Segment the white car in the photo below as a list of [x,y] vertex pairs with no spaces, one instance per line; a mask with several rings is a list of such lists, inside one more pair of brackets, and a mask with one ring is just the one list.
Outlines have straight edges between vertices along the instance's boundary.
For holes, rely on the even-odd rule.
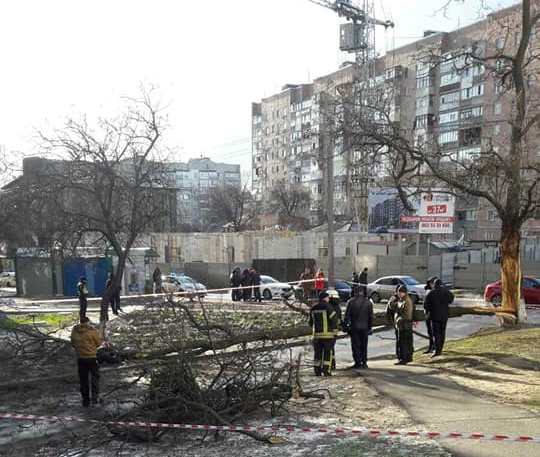
[[395,276],[388,276],[380,278],[373,282],[368,284],[368,295],[375,304],[383,300],[389,300],[394,293],[397,287],[404,284],[407,287],[409,295],[415,304],[424,300],[426,293],[424,285],[411,276],[397,275]]
[[4,272],[0,273],[0,287],[16,287],[16,276],[15,272]]
[[270,276],[264,275],[260,275],[261,280],[260,289],[262,295],[265,300],[271,300],[272,298],[276,298],[287,297],[293,294],[293,289],[290,285],[286,283],[280,282]]

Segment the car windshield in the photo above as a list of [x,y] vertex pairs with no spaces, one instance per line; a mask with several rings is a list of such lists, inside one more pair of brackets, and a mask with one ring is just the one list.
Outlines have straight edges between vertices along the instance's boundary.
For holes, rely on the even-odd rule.
[[417,280],[411,277],[402,277],[404,278],[400,278],[405,284],[410,285],[416,285],[420,284]]
[[185,277],[176,277],[176,280],[182,285],[186,285],[193,286],[193,282],[188,279]]
[[278,281],[273,278],[272,277],[263,275],[262,277],[261,275],[261,282],[266,283],[277,283]]

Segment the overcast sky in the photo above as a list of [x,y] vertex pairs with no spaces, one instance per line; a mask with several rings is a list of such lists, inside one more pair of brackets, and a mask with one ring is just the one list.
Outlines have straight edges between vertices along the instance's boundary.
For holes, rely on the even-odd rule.
[[[170,127],[165,140],[178,151],[178,161],[202,155],[232,163],[241,163],[246,170],[250,165],[250,103],[278,91],[283,84],[307,82],[318,76],[334,71],[343,59],[338,49],[338,28],[340,21],[333,12],[304,0],[92,0],[14,0],[0,2],[0,143],[9,151],[20,150],[27,154],[37,153],[34,130],[60,125],[67,115],[83,113],[91,117],[112,113],[119,108],[121,95],[135,95],[141,83],[158,85],[162,101],[167,102]],[[477,1],[468,0],[451,8],[446,19],[442,13],[434,14],[445,0],[377,0],[377,15],[382,19],[392,19],[397,24],[393,32],[378,34],[378,47],[381,52],[420,38],[424,29],[451,30],[478,19]],[[516,1],[498,0],[487,2],[493,7],[510,5]]]

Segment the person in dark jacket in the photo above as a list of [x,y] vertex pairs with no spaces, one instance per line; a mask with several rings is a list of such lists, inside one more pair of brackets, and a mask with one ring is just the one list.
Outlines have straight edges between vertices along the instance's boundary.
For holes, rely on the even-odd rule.
[[260,289],[261,279],[260,275],[254,267],[251,267],[250,272],[251,285],[254,286],[252,290],[254,299],[257,302],[262,302],[261,294]]
[[444,346],[447,321],[448,321],[449,306],[454,300],[454,294],[445,287],[440,279],[437,279],[434,283],[434,289],[426,296],[424,306],[431,320],[435,347],[435,351],[432,357],[435,357],[441,355]]
[[[329,303],[333,310],[336,314],[337,325],[334,331],[334,336],[336,341],[343,324],[342,316],[342,312],[340,304],[340,300],[339,295],[335,297],[330,297]],[[335,345],[332,349],[332,370],[336,369]]]
[[89,293],[87,285],[87,280],[85,276],[81,276],[79,281],[77,285],[77,289],[80,308],[80,318],[86,317],[87,305],[87,300]]
[[[428,312],[425,308],[425,300],[424,303],[424,311],[426,318],[426,327],[429,339],[429,344],[428,349],[423,353],[427,354],[433,352],[435,348],[435,346],[432,328],[432,323]],[[428,279],[424,288],[426,291],[426,297],[434,287],[434,282],[438,279],[437,276],[433,276]]]
[[350,336],[351,342],[351,346],[354,363],[352,368],[357,369],[362,369],[367,368],[367,358],[368,336],[372,332],[373,318],[373,304],[365,294],[361,293],[356,295],[348,301],[344,320],[346,328]]
[[357,272],[353,272],[351,280],[352,280],[352,292],[351,294],[353,297],[359,295],[359,284],[358,286],[359,280],[359,276]]
[[335,332],[338,327],[338,316],[332,307],[329,302],[329,295],[326,291],[319,294],[319,302],[310,309],[309,325],[312,327],[313,335],[314,357],[314,371],[316,376],[331,376],[332,366],[332,355],[335,342]]
[[363,290],[364,295],[367,295],[368,274],[368,269],[369,268],[365,267],[360,274],[358,278],[358,283],[360,284],[359,288],[361,293]]
[[250,271],[248,269],[244,269],[242,273],[241,280],[241,286],[245,288],[242,289],[242,297],[244,301],[248,301],[252,299],[251,279]]
[[412,323],[414,312],[414,306],[410,297],[406,286],[402,285],[395,289],[397,293],[389,300],[386,312],[390,319],[394,325],[396,333],[396,353],[398,360],[397,365],[404,365],[412,361],[413,353],[413,342]]
[[[118,315],[118,311],[120,310],[120,289],[118,285],[113,292],[111,289],[110,294],[109,303],[111,307],[113,314]],[[113,273],[109,273],[109,276],[106,282],[106,293],[113,285],[114,277]]]
[[154,289],[154,293],[158,294],[162,292],[162,275],[160,270],[159,267],[156,267],[152,275]]
[[230,285],[233,289],[231,292],[231,297],[233,301],[241,301],[243,295],[241,289],[234,289],[241,286],[242,280],[242,276],[240,268],[236,267],[231,274],[230,279]]

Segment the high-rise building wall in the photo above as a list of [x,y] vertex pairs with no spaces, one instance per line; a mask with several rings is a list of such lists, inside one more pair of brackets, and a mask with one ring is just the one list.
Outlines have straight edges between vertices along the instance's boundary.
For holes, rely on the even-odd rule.
[[[478,157],[487,139],[505,143],[496,145],[503,150],[509,138],[508,111],[512,109],[512,100],[503,96],[492,74],[481,63],[466,61],[463,57],[464,51],[479,50],[488,56],[502,49],[514,53],[520,37],[520,29],[500,25],[519,22],[521,8],[517,5],[488,15],[486,19],[450,32],[426,32],[424,38],[391,51],[377,60],[375,85],[383,85],[393,91],[392,102],[389,108],[390,119],[417,144],[436,145],[446,157],[459,159]],[[321,122],[325,108],[321,103],[321,93],[328,93],[354,82],[358,73],[355,65],[351,64],[331,74],[314,80],[313,84],[286,86],[282,92],[253,105],[253,184],[259,198],[264,200],[272,186],[284,179],[301,184],[310,190],[312,198],[312,215],[325,215],[322,195],[325,190],[325,163],[322,150],[324,126]],[[472,240],[497,240],[500,234],[500,222],[494,209],[477,198],[458,199],[455,233]],[[347,147],[347,138],[333,138],[336,216],[355,218],[355,193],[350,182],[356,162],[356,152]],[[529,48],[538,49],[540,30],[531,35],[533,42]],[[531,147],[531,154],[538,154],[538,147]]]

